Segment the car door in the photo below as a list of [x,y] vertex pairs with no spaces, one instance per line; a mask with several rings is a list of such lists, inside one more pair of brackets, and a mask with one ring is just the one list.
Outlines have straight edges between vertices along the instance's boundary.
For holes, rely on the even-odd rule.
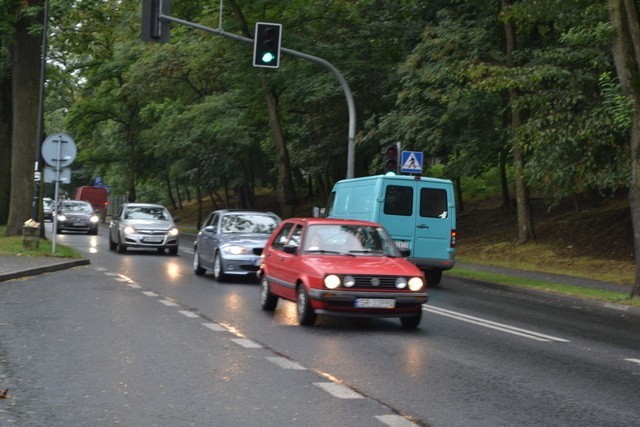
[[214,211],[208,218],[204,224],[199,237],[198,250],[201,262],[205,267],[210,269],[213,267],[214,255],[217,240],[216,236],[218,232],[218,229],[220,214]]
[[109,230],[111,241],[116,243],[120,241],[119,230],[121,218],[125,205],[121,205],[115,215],[113,215],[109,226]]
[[271,286],[272,292],[287,299],[295,299],[295,284],[298,274],[294,267],[295,263],[293,261],[297,255],[297,251],[293,254],[285,251],[285,246],[294,247],[299,247],[302,231],[302,225],[294,222],[289,222],[282,227],[276,236],[268,251],[265,252],[265,262],[268,267],[267,272]]
[[445,185],[436,183],[419,184],[416,193],[418,209],[416,213],[415,246],[412,257],[434,260],[448,260],[450,256],[450,246],[452,217],[456,214],[453,210],[453,200],[449,200],[452,196]]

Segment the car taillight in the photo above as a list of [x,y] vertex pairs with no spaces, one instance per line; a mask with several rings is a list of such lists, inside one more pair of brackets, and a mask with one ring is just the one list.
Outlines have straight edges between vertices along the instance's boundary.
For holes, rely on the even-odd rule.
[[451,248],[455,248],[456,246],[457,231],[455,230],[451,230],[451,234],[450,245]]

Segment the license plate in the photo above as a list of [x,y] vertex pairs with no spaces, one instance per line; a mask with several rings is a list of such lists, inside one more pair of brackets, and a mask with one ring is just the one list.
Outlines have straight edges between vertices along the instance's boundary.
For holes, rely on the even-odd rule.
[[379,308],[390,309],[395,308],[395,299],[384,299],[364,298],[360,298],[355,300],[355,308]]
[[163,237],[147,237],[143,238],[144,243],[145,242],[152,243],[158,243],[163,241]]
[[74,221],[73,226],[81,227],[85,225],[83,222],[75,222]]
[[409,249],[409,242],[407,241],[394,241],[395,244],[398,249]]

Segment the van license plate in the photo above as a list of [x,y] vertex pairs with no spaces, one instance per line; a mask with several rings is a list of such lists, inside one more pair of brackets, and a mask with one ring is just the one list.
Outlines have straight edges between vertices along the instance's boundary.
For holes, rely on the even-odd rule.
[[398,249],[409,249],[409,242],[407,241],[394,241],[395,244]]
[[395,299],[383,299],[363,298],[359,298],[355,300],[355,308],[379,308],[390,309],[395,308]]

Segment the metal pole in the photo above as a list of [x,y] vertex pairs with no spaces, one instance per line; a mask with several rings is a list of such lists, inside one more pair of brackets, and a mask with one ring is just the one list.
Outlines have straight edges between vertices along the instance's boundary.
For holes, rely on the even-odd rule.
[[39,218],[39,209],[41,184],[42,178],[40,168],[42,161],[41,146],[42,142],[44,107],[45,77],[47,49],[48,15],[48,0],[45,0],[44,4],[43,19],[43,24],[41,48],[40,84],[38,121],[37,126],[36,145],[34,175],[34,192],[32,206],[32,219],[37,222]]
[[[281,48],[281,52],[290,54],[324,66],[330,70],[337,78],[341,86],[346,97],[349,115],[347,162],[347,178],[354,178],[355,151],[355,134],[356,116],[355,105],[352,94],[347,82],[337,68],[324,59],[286,48]],[[252,44],[254,40],[249,38],[226,32],[220,29],[215,29],[166,15],[160,13],[159,18],[205,31],[243,42]]]

